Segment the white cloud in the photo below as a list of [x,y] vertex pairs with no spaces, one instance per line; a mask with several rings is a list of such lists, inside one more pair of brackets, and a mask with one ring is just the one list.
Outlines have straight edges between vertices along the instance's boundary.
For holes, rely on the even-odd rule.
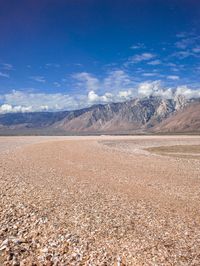
[[98,101],[99,100],[99,96],[93,91],[90,91],[88,94],[88,100],[92,102]]
[[[133,85],[133,82],[130,76],[122,70],[117,70],[113,71],[110,71],[106,77],[102,79],[99,79],[95,77],[89,73],[84,73],[86,72],[74,74],[73,76],[78,84],[79,87],[85,89],[89,92],[95,92],[99,90],[101,91],[108,92],[112,93],[116,95],[119,91],[131,89]],[[74,84],[77,85],[77,83]]]
[[99,80],[95,77],[89,73],[85,72],[80,72],[82,73],[77,73],[73,75],[73,78],[77,80],[78,81],[79,81],[78,85],[84,88],[88,90],[86,91],[95,91],[99,89]]
[[119,91],[118,96],[121,98],[128,99],[132,97],[133,96],[133,92],[130,88],[129,90],[123,91]]
[[[66,93],[39,93],[28,90],[24,91],[14,91],[0,96],[1,103],[0,108],[0,113],[13,112],[48,111],[71,110],[78,109],[90,106],[94,104],[125,101],[138,96],[142,97],[157,96],[165,98],[173,98],[176,92],[182,94],[186,97],[200,97],[200,90],[195,90],[186,86],[180,86],[173,89],[162,85],[161,81],[148,81],[137,84],[131,74],[122,70],[109,71],[107,76],[101,79],[89,73],[85,72],[77,73],[73,75],[73,85],[77,85],[83,88],[83,94],[69,95]],[[151,71],[153,72],[142,73],[143,76],[150,77],[155,75],[159,75],[159,73]],[[178,80],[179,77],[175,75],[170,75],[166,78],[173,80]],[[59,86],[60,83],[54,82],[54,86]]]
[[122,70],[117,70],[109,72],[108,76],[101,82],[101,87],[105,88],[107,90],[114,90],[116,91],[124,89],[128,87],[129,86],[131,86],[132,82],[130,76]]
[[1,102],[4,103],[0,107],[0,113],[15,112],[24,112],[47,111],[72,110],[87,107],[95,103],[106,103],[116,101],[121,101],[126,99],[130,97],[130,91],[125,92],[125,91],[118,93],[113,94],[109,92],[107,92],[99,96],[95,91],[91,91],[87,94],[70,96],[70,95],[59,93],[48,94],[44,93],[36,93],[20,91],[12,91],[12,92],[4,95],[0,95]]
[[172,54],[171,57],[175,57],[181,60],[186,58],[191,57],[199,59],[200,57],[200,37],[193,31],[191,32],[184,32],[176,35],[176,36],[178,39],[178,40],[175,44],[177,51]]
[[172,70],[171,71],[175,72],[179,72],[181,70],[175,67],[170,69]]
[[200,96],[200,89],[192,89],[185,85],[181,86],[178,86],[176,90],[176,94],[178,95],[182,95],[189,99],[192,98],[199,98]]
[[134,50],[137,49],[141,49],[145,48],[145,45],[142,43],[138,43],[135,45],[133,45],[129,48]]
[[38,82],[45,83],[46,81],[44,77],[42,76],[31,76],[30,78],[35,81]]
[[200,37],[193,31],[191,32],[184,32],[176,35],[176,36],[178,39],[178,40],[175,44],[175,46],[179,49],[183,50],[187,49],[191,49],[193,47],[197,44],[199,43]]
[[158,76],[158,73],[153,73],[149,72],[151,73],[143,73],[142,76],[149,77]]
[[[71,96],[67,94],[61,93],[52,93],[52,94],[28,92],[22,91],[13,91],[4,95],[0,95],[1,102],[3,103],[0,110],[1,113],[10,112],[24,112],[47,111],[72,110],[90,106],[93,104],[124,101],[124,100],[129,99],[134,95],[135,90],[130,86],[132,85],[128,75],[124,71],[119,70],[110,72],[106,79],[100,80],[95,77],[90,75],[89,73],[76,75],[76,79],[78,76],[78,82],[87,85],[88,94],[74,95]],[[101,88],[104,93],[97,93],[97,88]]]
[[113,99],[114,101],[114,97],[113,94],[109,93],[105,93],[104,95],[100,96],[96,93],[94,91],[90,91],[88,94],[88,101],[91,103],[107,103],[112,101]]
[[198,59],[198,53],[200,53],[200,37],[193,32],[189,33],[182,33],[177,35],[177,36],[179,39],[175,44],[176,48],[179,50],[171,55],[174,56],[180,59],[182,59],[186,58],[190,56],[197,57]]
[[122,70],[117,70],[109,72],[107,77],[101,80],[98,79],[98,85],[100,89],[101,87],[101,91],[105,91],[105,93],[100,95],[93,89],[89,91],[88,95],[88,99],[90,103],[104,103],[122,101],[128,99],[130,99],[133,95],[134,89],[132,88],[133,84],[133,81],[132,81],[130,76]]
[[189,47],[192,43],[193,45],[194,40],[189,38],[184,39],[180,40],[179,41],[175,43],[175,46],[179,49],[184,49],[188,48],[188,45]]
[[175,75],[171,75],[167,76],[167,79],[174,80],[179,80],[181,78],[179,76]]
[[0,113],[2,113],[11,112],[12,110],[12,106],[8,104],[4,104],[0,106]]
[[115,94],[108,92],[102,95],[98,95],[96,92],[92,91],[91,90],[88,94],[88,99],[89,103],[104,103],[115,102],[119,102],[131,99],[133,96],[133,92],[130,88],[129,90],[120,91],[116,94],[115,92]]
[[172,98],[173,94],[172,89],[170,88],[163,88],[161,82],[162,81],[155,81],[151,82],[145,82],[141,83],[138,87],[138,92],[139,96],[143,97],[156,96],[166,98]]
[[5,106],[3,108],[7,107],[8,109],[10,104],[11,108],[12,107],[11,111],[13,112],[18,110],[19,111],[42,111],[46,110],[53,111],[69,109],[77,109],[82,107],[85,106],[85,101],[87,104],[87,95],[86,97],[85,95],[83,100],[81,95],[80,97],[77,96],[70,96],[66,94],[58,93],[51,94],[41,93],[32,93],[21,91],[11,91],[13,92],[3,95],[0,96],[1,100]]
[[143,54],[138,54],[133,56],[129,58],[129,62],[134,63],[139,63],[143,61],[148,61],[156,57],[157,56],[151,53],[141,53]]
[[185,51],[179,51],[172,54],[172,57],[176,57],[180,59],[185,59],[186,58],[194,55],[191,51],[187,50]]
[[162,64],[161,60],[157,60],[159,59],[155,60],[154,60],[147,63],[149,65],[153,65],[154,66]]
[[181,95],[188,99],[193,98],[200,98],[200,89],[192,89],[185,85],[174,88],[164,87],[161,82],[161,81],[157,80],[159,81],[148,82],[144,82],[138,85],[138,94],[141,98],[142,97],[156,96],[164,98],[171,99],[177,96]]
[[11,77],[8,75],[10,74],[0,72],[0,77],[7,78]]
[[0,114],[9,113],[25,112],[29,112],[33,111],[31,106],[23,107],[25,106],[13,106],[9,104],[4,104],[0,106]]
[[166,63],[166,66],[172,67],[176,67],[178,65],[176,64],[171,62],[167,62],[169,63]]
[[195,53],[200,53],[200,46],[196,47],[191,50]]
[[11,64],[5,63],[1,63],[1,69],[8,70],[6,71],[13,70],[13,65]]

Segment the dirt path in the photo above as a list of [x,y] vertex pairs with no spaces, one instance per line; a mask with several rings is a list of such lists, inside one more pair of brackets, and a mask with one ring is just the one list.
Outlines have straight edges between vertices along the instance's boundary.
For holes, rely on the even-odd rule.
[[[26,139],[15,149],[15,140],[2,138],[0,142],[0,150],[5,151],[0,153],[0,265],[137,265],[200,265],[200,160],[161,156],[147,152],[144,148],[155,146],[174,145],[200,145],[200,137],[183,137],[90,137],[46,138],[42,139],[32,138]],[[10,147],[9,140],[13,143],[10,151],[6,150],[6,145]]]

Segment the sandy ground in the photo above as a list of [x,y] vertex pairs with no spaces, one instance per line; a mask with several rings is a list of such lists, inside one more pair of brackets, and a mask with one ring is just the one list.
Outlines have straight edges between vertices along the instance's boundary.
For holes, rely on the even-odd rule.
[[117,265],[200,265],[200,160],[191,157],[183,158],[179,156],[164,156],[148,151],[147,148],[152,147],[180,145],[200,145],[200,136],[154,136],[117,137],[102,136],[94,137],[0,137],[0,265],[91,265]]

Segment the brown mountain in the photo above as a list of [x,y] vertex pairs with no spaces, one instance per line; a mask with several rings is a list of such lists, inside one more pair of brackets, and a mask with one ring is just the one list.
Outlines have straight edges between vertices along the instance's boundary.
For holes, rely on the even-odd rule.
[[171,114],[171,115],[160,123],[156,125],[153,129],[154,132],[166,132],[175,133],[182,132],[189,133],[196,132],[200,132],[200,103],[199,101],[197,102],[193,102],[188,105],[183,109]]
[[112,103],[104,105],[97,105],[87,109],[78,116],[72,118],[68,116],[52,125],[53,127],[59,128],[69,132],[97,132],[138,131],[144,131],[146,127],[150,127],[155,124],[161,121],[165,118],[172,112],[174,112],[176,104],[173,100],[164,100],[159,98],[153,97],[148,98],[136,99],[121,103]]
[[[200,102],[187,101],[182,97],[178,97],[174,99],[162,99],[158,97],[148,97],[135,99],[121,103],[111,103],[103,105],[95,105],[91,107],[73,111],[29,113],[24,113],[4,114],[0,115],[0,134],[69,134],[122,133],[132,133],[159,132],[179,132],[183,129],[183,132],[199,131],[198,117]],[[179,128],[176,121],[181,115],[182,119],[181,127]],[[188,131],[184,128],[191,128]],[[191,117],[190,121],[188,117]]]

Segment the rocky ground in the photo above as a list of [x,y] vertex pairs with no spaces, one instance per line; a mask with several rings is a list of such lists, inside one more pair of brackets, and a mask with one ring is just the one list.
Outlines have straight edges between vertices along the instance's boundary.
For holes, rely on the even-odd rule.
[[183,158],[174,156],[164,156],[148,151],[149,147],[176,145],[200,145],[200,137],[195,136],[159,137],[103,137],[52,137],[0,138],[0,265],[47,265],[86,265],[90,266],[109,265],[200,265],[200,160],[192,157]]

